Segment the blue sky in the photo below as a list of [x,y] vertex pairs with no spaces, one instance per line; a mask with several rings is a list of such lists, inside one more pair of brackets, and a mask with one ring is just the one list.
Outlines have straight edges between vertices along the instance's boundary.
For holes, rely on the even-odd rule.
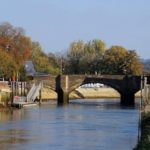
[[106,47],[108,48],[113,45],[120,45],[128,49],[136,50],[138,54],[141,58],[150,58],[150,52],[149,48],[150,38],[150,0],[0,0],[0,23],[4,22],[8,22],[17,27],[21,27],[26,30],[26,35],[30,36],[33,41],[38,41],[41,45],[43,49],[46,53],[51,52],[58,52],[67,50],[71,42],[79,40],[88,41],[94,39],[101,39],[106,43]]

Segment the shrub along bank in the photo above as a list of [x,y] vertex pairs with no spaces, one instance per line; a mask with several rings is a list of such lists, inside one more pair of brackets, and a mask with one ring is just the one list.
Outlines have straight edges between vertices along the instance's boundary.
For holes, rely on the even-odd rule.
[[141,130],[141,138],[137,146],[134,150],[150,150],[150,111],[149,113],[143,114],[142,115]]

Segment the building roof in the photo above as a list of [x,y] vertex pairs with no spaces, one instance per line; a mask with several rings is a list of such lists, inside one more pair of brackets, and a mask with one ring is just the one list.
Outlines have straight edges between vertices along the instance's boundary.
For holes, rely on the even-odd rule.
[[30,76],[34,76],[34,74],[36,74],[35,68],[34,67],[32,61],[26,61],[25,64],[25,69],[26,75]]

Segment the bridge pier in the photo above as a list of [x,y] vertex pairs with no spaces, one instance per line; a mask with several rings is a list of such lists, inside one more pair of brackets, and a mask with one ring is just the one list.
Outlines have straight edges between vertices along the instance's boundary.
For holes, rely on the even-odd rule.
[[56,86],[57,100],[58,105],[65,105],[69,103],[69,92],[67,91],[68,87],[68,76],[66,76],[65,85],[66,85],[66,89],[63,89],[62,86],[61,76],[60,75],[56,77]]
[[66,92],[65,92],[61,89],[57,91],[57,104],[60,105],[65,105],[69,103],[69,94]]
[[121,93],[121,105],[130,106],[134,105],[135,99],[134,93],[131,93],[127,91],[123,93]]

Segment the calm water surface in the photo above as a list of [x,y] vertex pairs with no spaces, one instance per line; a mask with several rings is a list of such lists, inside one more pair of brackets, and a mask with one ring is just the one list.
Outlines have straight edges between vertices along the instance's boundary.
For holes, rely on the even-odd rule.
[[7,111],[0,111],[0,150],[42,150],[40,149],[49,150],[131,150],[137,144],[138,128],[139,115],[138,104],[135,108],[120,107],[119,101],[115,100],[79,100],[77,101],[73,101],[67,106],[63,107],[59,107],[55,104],[50,103],[39,106],[24,108],[19,110]]

